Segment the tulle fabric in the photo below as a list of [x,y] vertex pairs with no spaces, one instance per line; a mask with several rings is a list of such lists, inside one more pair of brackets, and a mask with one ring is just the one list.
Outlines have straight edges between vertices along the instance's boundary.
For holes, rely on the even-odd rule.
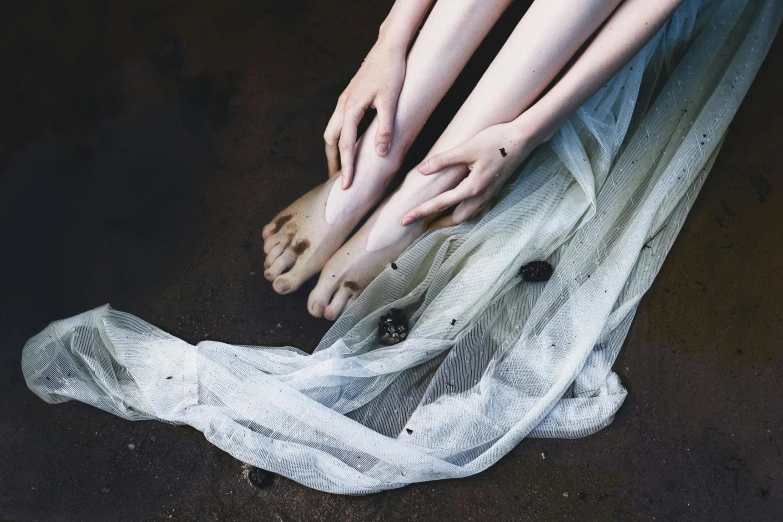
[[[28,387],[48,403],[79,400],[130,420],[151,419],[194,426],[214,444],[243,461],[286,476],[311,487],[335,493],[365,494],[423,481],[470,476],[493,464],[526,437],[582,437],[608,425],[627,394],[612,367],[640,300],[660,268],[716,156],[728,126],[768,50],[783,15],[783,3],[778,0],[686,1],[653,40],[524,164],[497,204],[478,221],[426,234],[396,261],[397,270],[386,269],[335,324],[311,356],[294,348],[237,346],[205,340],[194,347],[135,317],[106,306],[52,324],[24,346],[22,366]],[[406,342],[381,347],[377,334],[378,319],[394,307],[407,312],[412,330]],[[526,283],[517,276],[520,266],[534,260],[548,260],[556,269],[547,283]]]

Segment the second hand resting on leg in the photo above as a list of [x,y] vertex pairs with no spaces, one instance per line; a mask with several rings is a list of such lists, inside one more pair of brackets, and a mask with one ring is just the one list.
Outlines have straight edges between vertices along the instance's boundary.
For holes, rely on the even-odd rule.
[[[538,71],[550,65],[553,58],[541,49],[532,50],[530,45],[521,52],[515,32],[431,152],[430,156],[457,146],[485,129],[508,122],[516,123],[514,139],[520,152],[515,159],[520,162],[540,143],[548,139],[563,122],[639,51],[671,14],[681,0],[666,0],[654,7],[644,6],[644,0],[626,0],[559,82],[534,106],[526,110],[535,97],[526,98],[525,94],[543,90],[546,83],[537,91],[532,85],[531,69]],[[354,289],[363,289],[388,263],[392,261],[426,230],[429,218],[402,227],[401,220],[411,209],[459,185],[470,172],[467,164],[456,164],[443,169],[435,176],[425,175],[415,170],[409,173],[401,187],[385,201],[372,217],[329,261],[323,270],[318,284],[311,294],[308,306],[312,309],[315,303],[332,310],[331,316],[338,316],[351,301],[341,297],[339,289],[347,284]],[[539,22],[531,25],[545,45],[552,41],[551,34],[575,34],[581,26],[584,41],[604,20],[593,11],[593,19],[587,15],[552,19],[552,27]],[[576,42],[574,46],[556,60],[562,68],[581,44]],[[565,20],[577,25],[569,30],[560,26]],[[509,100],[513,96],[525,98],[521,103],[518,99]],[[559,51],[564,52],[563,45],[554,45]],[[608,6],[608,17],[614,7]]]
[[[508,5],[512,0],[438,0],[417,38],[408,56],[405,80],[398,100],[392,141],[394,145],[386,156],[376,154],[373,141],[378,125],[377,117],[356,145],[355,177],[349,189],[341,189],[339,174],[303,196],[276,216],[263,230],[265,261],[265,277],[272,282],[274,290],[283,295],[296,290],[308,279],[320,271],[331,255],[337,250],[360,221],[384,195],[387,185],[399,168],[405,153],[472,54]],[[322,309],[310,312],[318,316],[324,314]]]

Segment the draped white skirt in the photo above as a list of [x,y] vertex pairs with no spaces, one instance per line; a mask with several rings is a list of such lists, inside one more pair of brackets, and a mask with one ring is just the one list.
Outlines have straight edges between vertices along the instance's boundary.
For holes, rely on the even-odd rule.
[[[766,54],[783,16],[781,0],[687,0],[654,39],[524,164],[497,204],[478,221],[427,233],[399,258],[396,271],[388,267],[334,325],[311,356],[294,348],[235,346],[207,340],[194,347],[131,315],[104,307],[52,324],[25,345],[21,364],[29,388],[50,404],[77,399],[129,420],[152,419],[194,426],[214,444],[243,461],[328,492],[358,494],[375,492],[415,482],[469,476],[490,467],[525,437],[581,437],[608,425],[627,394],[612,368],[640,300],[660,268],[718,152],[728,126]],[[410,336],[401,344],[383,347],[378,340],[378,320],[392,308],[403,309],[410,318]],[[534,260],[548,260],[556,269],[546,283],[525,283],[517,276],[520,266]]]

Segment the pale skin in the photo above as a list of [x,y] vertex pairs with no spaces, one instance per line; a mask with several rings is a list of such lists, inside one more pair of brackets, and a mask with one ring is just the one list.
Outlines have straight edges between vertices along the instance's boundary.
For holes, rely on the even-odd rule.
[[[672,13],[681,0],[623,0],[585,1],[548,0],[535,2],[472,93],[423,162],[407,175],[401,187],[385,200],[364,226],[335,253],[326,255],[338,234],[305,249],[321,254],[306,256],[286,254],[300,250],[302,224],[309,229],[339,228],[361,212],[351,228],[367,210],[362,211],[362,201],[374,205],[385,189],[390,175],[384,168],[395,164],[405,152],[445,90],[433,89],[433,77],[429,65],[442,63],[443,57],[430,45],[418,47],[420,40],[432,45],[447,24],[434,21],[427,40],[421,40],[436,14],[453,14],[453,7],[437,12],[444,0],[437,2],[408,58],[408,67],[397,107],[394,129],[394,153],[380,157],[363,138],[358,141],[353,185],[347,191],[334,186],[334,178],[298,201],[277,217],[277,223],[291,211],[291,217],[279,227],[273,222],[264,229],[267,275],[281,294],[292,291],[319,269],[318,260],[328,260],[307,303],[312,315],[335,320],[381,270],[400,255],[430,225],[433,217],[456,205],[455,211],[447,220],[448,224],[466,220],[498,192],[510,174],[539,144],[549,139],[564,121],[637,53]],[[587,48],[554,87],[536,103],[532,104],[591,34],[606,21]],[[464,14],[475,25],[475,8],[489,3],[479,1]],[[477,43],[453,54],[472,53]],[[378,117],[366,134],[372,137],[377,127]],[[464,65],[467,58],[452,60]],[[292,221],[296,228],[284,230]]]
[[352,180],[358,126],[368,108],[376,108],[378,123],[375,133],[375,150],[378,155],[385,156],[391,149],[397,101],[405,79],[407,51],[433,0],[398,0],[380,28],[379,37],[358,72],[338,99],[338,103],[324,134],[329,176],[337,174],[342,163],[342,188],[347,190]]
[[[538,142],[547,141],[565,121],[572,114],[639,52],[671,15],[682,0],[664,0],[653,2],[642,0],[625,0],[597,35],[595,40],[569,70],[538,103],[510,123],[489,127],[457,147],[428,158],[417,167],[418,172],[426,175],[438,173],[449,167],[466,166],[470,173],[458,186],[431,199],[406,213],[402,221],[403,227],[424,217],[436,214],[455,205],[452,221],[456,223],[464,222],[486,204],[500,189],[516,167],[523,161]],[[498,154],[501,148],[507,155]]]
[[376,154],[373,140],[379,125],[378,117],[371,123],[363,137],[357,141],[355,163],[360,171],[348,189],[343,190],[338,182],[342,176],[336,175],[300,198],[281,212],[263,230],[265,261],[265,277],[272,282],[276,293],[285,294],[295,291],[305,281],[319,272],[359,222],[383,196],[390,181],[400,167],[403,157],[428,118],[475,50],[508,5],[512,0],[439,0],[422,28],[407,58],[405,80],[397,101],[391,149],[383,156]]

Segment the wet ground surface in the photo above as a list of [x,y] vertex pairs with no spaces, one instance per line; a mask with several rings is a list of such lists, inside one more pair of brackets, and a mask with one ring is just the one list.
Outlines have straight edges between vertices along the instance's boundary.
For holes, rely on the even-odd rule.
[[[783,520],[783,355],[782,156],[783,40],[779,37],[734,122],[718,160],[654,286],[644,300],[616,367],[630,393],[612,426],[581,440],[526,440],[487,472],[464,480],[422,484],[367,497],[342,497],[314,491],[279,477],[265,490],[250,485],[238,461],[212,446],[196,430],[150,422],[130,423],[82,404],[46,405],[26,389],[18,366],[23,342],[50,322],[109,302],[193,343],[205,338],[243,344],[292,345],[311,350],[330,324],[306,315],[306,291],[278,298],[263,277],[260,230],[282,206],[327,176],[320,137],[336,98],[369,49],[391,2],[290,0],[156,1],[8,1],[3,4],[0,25],[0,410],[0,520],[498,520]],[[427,127],[413,160],[433,141],[525,7],[516,2]]]

